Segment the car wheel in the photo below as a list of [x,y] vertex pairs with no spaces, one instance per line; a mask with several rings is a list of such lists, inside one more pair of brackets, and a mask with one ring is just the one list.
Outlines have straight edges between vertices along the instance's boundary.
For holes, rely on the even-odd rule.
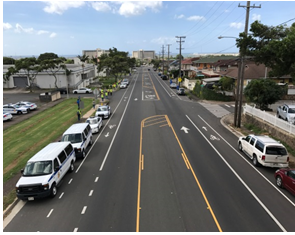
[[91,136],[90,143],[91,146],[93,144],[93,140]]
[[253,161],[253,165],[258,167],[260,165],[257,159],[256,155],[254,155],[252,161]]
[[278,187],[283,188],[282,182],[282,178],[279,176],[277,176],[276,179],[276,183]]
[[55,183],[54,183],[51,188],[51,192],[50,195],[52,198],[56,196],[57,192],[57,188]]
[[69,172],[73,172],[74,170],[74,162],[72,160],[69,170]]
[[84,159],[86,156],[85,150],[83,150],[82,153],[82,158]]
[[19,115],[23,113],[21,111],[17,111],[18,116]]
[[240,151],[243,151],[243,148],[241,142],[239,142],[238,147]]
[[90,92],[86,91],[87,94]]
[[77,94],[76,90],[74,93],[75,94]]

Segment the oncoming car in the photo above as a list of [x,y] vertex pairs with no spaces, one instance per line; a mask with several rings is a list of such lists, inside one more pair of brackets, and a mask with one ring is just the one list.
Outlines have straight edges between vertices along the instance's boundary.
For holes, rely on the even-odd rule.
[[98,117],[92,116],[90,117],[86,120],[87,124],[88,122],[91,128],[92,132],[93,133],[98,133],[99,131],[102,126],[102,118],[97,116]]
[[96,117],[109,118],[111,114],[111,109],[109,105],[105,105],[103,106],[99,106],[95,114]]
[[121,90],[123,87],[123,89],[128,87],[126,86],[129,85],[125,82],[121,82],[120,86]]
[[3,121],[9,121],[13,119],[13,117],[10,113],[6,112],[4,112],[3,115]]

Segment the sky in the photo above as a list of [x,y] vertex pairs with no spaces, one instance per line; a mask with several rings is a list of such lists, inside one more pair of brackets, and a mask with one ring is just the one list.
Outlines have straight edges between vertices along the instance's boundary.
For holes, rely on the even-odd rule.
[[[246,15],[246,1],[3,1],[3,56],[37,56],[43,53],[51,52],[60,56],[67,55],[82,55],[82,50],[94,50],[98,48],[105,50],[115,47],[120,51],[130,52],[141,50],[153,50],[158,56],[163,50],[166,56],[168,52],[168,43],[170,54],[179,54],[179,39],[175,36],[185,36],[181,45],[182,53],[190,54],[237,53],[238,49],[235,45],[235,38],[244,31]],[[295,1],[251,1],[251,6],[256,6],[250,9],[249,26],[256,20],[268,26],[276,26],[285,22],[289,26],[295,22]],[[227,36],[228,38],[218,39],[219,36]]]

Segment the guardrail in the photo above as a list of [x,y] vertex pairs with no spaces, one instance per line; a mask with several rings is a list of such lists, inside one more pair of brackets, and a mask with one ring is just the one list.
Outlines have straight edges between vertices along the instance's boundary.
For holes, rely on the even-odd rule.
[[275,115],[271,114],[246,104],[243,108],[244,112],[244,113],[248,113],[265,121],[271,124],[272,125],[277,127],[291,134],[295,135],[295,125],[292,124],[286,121],[279,118]]

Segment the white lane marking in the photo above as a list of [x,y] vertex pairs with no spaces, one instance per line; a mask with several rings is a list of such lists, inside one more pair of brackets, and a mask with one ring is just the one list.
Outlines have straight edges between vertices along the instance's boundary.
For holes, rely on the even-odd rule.
[[109,136],[109,132],[104,136],[107,137]]
[[96,177],[94,182],[97,182],[99,178],[100,177]]
[[230,108],[230,106],[226,104],[224,104],[225,106]]
[[73,179],[69,179],[71,180],[67,183],[70,184],[71,184],[71,183]]
[[78,228],[75,228],[73,232],[77,232],[78,230]]
[[82,211],[81,214],[85,214],[87,207],[88,206],[84,206]]
[[[113,112],[111,117],[109,118],[107,122],[104,126],[102,130],[101,130],[99,134],[92,145],[91,146],[85,157],[82,161],[79,166],[75,172],[76,173],[78,173],[79,170],[82,166],[84,162],[87,158],[92,149],[95,145],[98,140],[102,134],[104,130],[108,125],[108,124],[112,119],[113,116],[120,105],[123,99],[125,94],[129,89],[129,86],[125,91],[120,101],[117,105]],[[138,76],[138,74],[135,76],[137,76],[135,80],[137,80]],[[134,78],[132,78],[131,82],[132,82]],[[135,83],[134,84],[135,86]]]
[[212,127],[199,115],[197,116],[210,127],[222,140],[238,154],[246,163],[250,166],[261,176],[275,189],[283,196],[295,207],[295,203],[294,203],[285,195],[271,182],[259,171],[247,160],[249,159],[247,159],[238,151],[230,144]]
[[91,190],[89,194],[89,196],[92,196],[93,192],[93,190]]
[[189,128],[188,130],[188,128],[183,126],[180,130],[182,130],[186,133],[188,133]]
[[47,218],[50,217],[50,216],[53,211],[53,209],[51,209],[47,216]]
[[115,140],[116,136],[121,124],[124,117],[127,109],[129,105],[130,100],[134,90],[136,82],[134,82],[133,87],[129,96],[129,98],[126,105],[120,120],[118,126],[114,135],[111,142],[106,154],[102,163],[101,168],[100,166],[100,170],[101,172],[106,161],[113,144],[114,140]]
[[64,194],[64,192],[62,192],[59,198],[60,200]]
[[256,195],[250,188],[242,179],[237,173],[231,166],[223,157],[213,145],[206,137],[201,131],[190,118],[186,115],[187,118],[203,137],[211,146],[214,150],[220,157],[228,167],[233,173],[240,181],[249,192],[256,200],[261,206],[268,214],[276,224],[280,227],[282,231],[287,232],[286,230],[280,223],[276,218],[268,209]]

